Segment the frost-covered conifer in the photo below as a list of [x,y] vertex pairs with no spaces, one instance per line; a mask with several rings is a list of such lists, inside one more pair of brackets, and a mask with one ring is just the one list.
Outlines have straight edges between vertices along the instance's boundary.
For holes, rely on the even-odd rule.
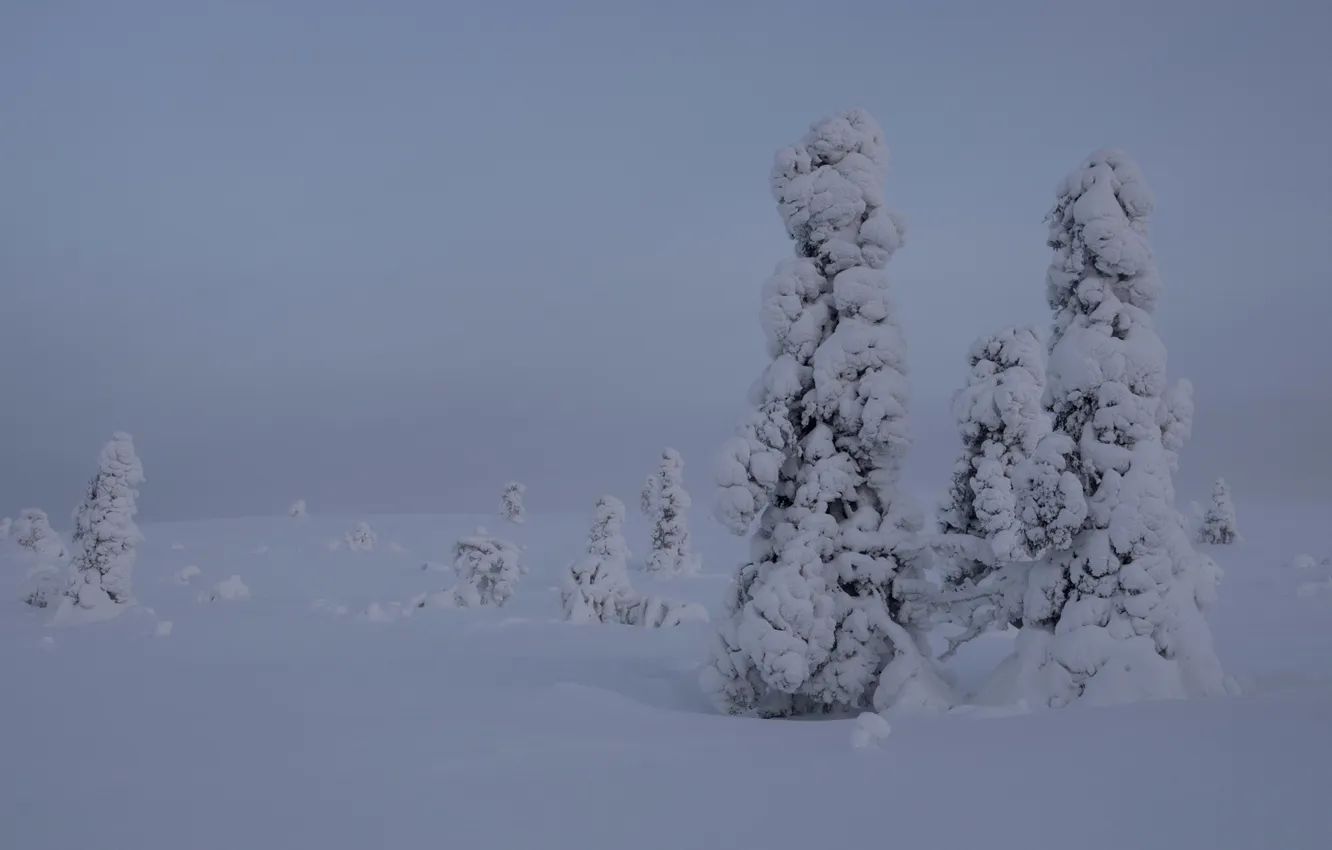
[[141,535],[133,519],[136,512],[137,486],[144,481],[143,469],[129,434],[118,431],[100,452],[98,471],[91,480],[84,502],[75,513],[73,539],[73,578],[66,593],[80,608],[93,609],[108,603],[123,604],[132,601],[131,572]]
[[604,496],[597,501],[587,544],[587,555],[570,565],[561,590],[561,597],[567,619],[574,622],[618,622],[617,606],[621,600],[635,597],[628,575],[627,562],[630,553],[622,533],[625,510],[623,503],[613,496]]
[[306,502],[302,499],[298,499],[293,503],[289,509],[288,516],[295,518],[304,518],[308,517]]
[[377,542],[377,535],[368,523],[361,521],[353,531],[345,536],[346,547],[352,551],[373,551]]
[[1075,476],[1086,502],[1086,515],[1067,544],[1031,568],[1020,611],[1023,628],[1015,656],[997,673],[998,687],[1016,684],[1031,701],[1060,706],[1072,700],[1110,702],[1224,692],[1226,684],[1200,607],[1211,598],[1218,569],[1193,550],[1175,503],[1171,469],[1184,416],[1181,390],[1166,391],[1166,351],[1150,319],[1162,291],[1145,225],[1155,203],[1137,167],[1123,153],[1101,150],[1061,183],[1049,220],[1049,244],[1055,251],[1047,276],[1047,297],[1055,315],[1047,368],[1047,399],[1065,470]]
[[525,510],[523,499],[526,489],[526,485],[512,480],[505,485],[499,506],[499,513],[505,519],[516,524],[522,524],[525,520]]
[[588,539],[586,556],[570,565],[561,590],[561,596],[567,620],[578,623],[617,623],[651,628],[672,627],[690,620],[707,620],[706,610],[697,604],[656,597],[643,597],[635,591],[629,579],[627,564],[630,552],[621,532],[625,509],[621,501],[612,496],[605,496],[598,501]]
[[888,296],[885,264],[902,242],[902,223],[884,207],[883,185],[889,158],[880,127],[866,111],[852,108],[817,123],[799,143],[777,152],[770,185],[796,255],[779,265],[762,290],[761,317],[771,361],[750,394],[754,410],[726,446],[718,472],[717,518],[736,534],[747,534],[757,518],[749,562],[741,567],[726,600],[727,614],[701,682],[721,711],[772,716],[907,703],[936,703],[943,686],[931,672],[917,629],[926,614],[903,602],[897,583],[923,566],[922,517],[896,483],[908,443],[906,351]]
[[967,386],[954,395],[953,408],[963,446],[954,468],[952,484],[939,512],[940,540],[936,542],[945,558],[943,577],[944,598],[960,597],[948,606],[948,618],[965,629],[954,647],[984,631],[993,621],[1007,619],[1000,582],[1004,573],[1015,570],[1009,563],[1030,561],[1040,550],[1045,536],[1040,514],[1024,511],[1019,484],[1029,472],[1025,468],[1049,429],[1049,418],[1041,403],[1044,385],[1044,356],[1038,335],[1029,328],[1008,327],[976,340],[968,354],[969,374]]
[[683,485],[683,459],[678,451],[669,447],[663,450],[658,470],[649,476],[642,494],[642,507],[652,525],[652,548],[645,562],[645,568],[648,572],[663,576],[698,573],[701,563],[692,550],[686,512],[692,503]]
[[503,606],[512,595],[518,580],[526,573],[520,562],[521,550],[513,543],[489,535],[484,528],[478,528],[475,535],[459,539],[454,546],[454,570],[458,581],[452,592],[454,604],[460,607],[473,607],[485,605]]
[[1204,515],[1198,530],[1198,543],[1228,545],[1241,542],[1237,527],[1235,510],[1228,485],[1223,478],[1217,478],[1213,487],[1211,504]]

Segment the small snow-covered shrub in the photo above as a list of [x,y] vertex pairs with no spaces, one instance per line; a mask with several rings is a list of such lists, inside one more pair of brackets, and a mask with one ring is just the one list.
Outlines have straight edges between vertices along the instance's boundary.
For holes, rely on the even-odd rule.
[[697,573],[700,568],[699,557],[692,552],[691,539],[686,512],[691,507],[691,500],[683,485],[683,459],[678,451],[669,447],[663,450],[658,470],[648,477],[641,499],[642,510],[652,524],[652,548],[644,564],[645,571],[659,576],[690,575]]
[[211,591],[200,597],[200,601],[214,602],[243,600],[250,598],[251,592],[238,575],[233,575],[228,578],[215,584]]
[[617,598],[615,609],[618,622],[627,625],[655,628],[675,627],[689,621],[698,621],[707,622],[709,618],[705,608],[697,603],[666,599],[659,597],[635,596]]
[[295,518],[304,518],[308,517],[308,513],[306,503],[304,499],[298,499],[289,507],[288,516]]
[[471,607],[483,605],[503,606],[513,594],[516,584],[525,572],[520,560],[521,550],[513,543],[487,534],[485,528],[478,528],[475,535],[462,538],[454,545],[454,567],[457,583],[452,592],[458,607]]
[[373,551],[377,541],[377,535],[367,522],[361,521],[352,532],[346,535],[345,540],[347,548],[351,551]]
[[1229,487],[1224,478],[1217,478],[1212,491],[1210,504],[1198,529],[1197,543],[1219,545],[1230,545],[1242,541],[1237,529],[1236,514]]
[[1317,560],[1312,556],[1308,554],[1298,554],[1291,560],[1291,568],[1298,570],[1312,570],[1318,566]]
[[125,604],[131,601],[131,571],[142,536],[133,519],[136,512],[137,486],[144,481],[143,469],[129,434],[118,431],[103,448],[98,460],[99,470],[90,482],[85,500],[75,514],[73,567],[75,576],[65,593],[81,607],[87,609],[107,602]]
[[29,508],[21,511],[11,530],[18,545],[31,551],[44,560],[51,561],[61,561],[68,557],[67,549],[57,533],[52,529],[45,511],[35,508]]
[[189,584],[201,575],[201,571],[199,567],[195,565],[187,565],[177,572],[175,577],[175,581],[180,584]]
[[527,485],[512,480],[505,485],[499,505],[499,514],[506,520],[519,525],[525,522],[525,509],[523,500]]

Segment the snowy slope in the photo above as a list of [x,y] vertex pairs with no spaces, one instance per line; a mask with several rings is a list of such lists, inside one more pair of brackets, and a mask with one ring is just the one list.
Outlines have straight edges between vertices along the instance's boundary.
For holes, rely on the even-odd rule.
[[[520,528],[491,517],[366,517],[378,536],[375,552],[330,550],[362,517],[232,520],[143,526],[146,539],[133,579],[141,607],[107,623],[61,629],[15,600],[27,563],[12,542],[0,542],[0,731],[0,845],[17,848],[358,848],[408,846],[604,850],[874,846],[1147,850],[1151,848],[1326,848],[1332,841],[1332,566],[1292,567],[1294,556],[1332,557],[1331,507],[1240,507],[1245,545],[1214,550],[1228,575],[1212,619],[1221,659],[1248,690],[1242,697],[1006,716],[988,709],[892,720],[892,734],[876,746],[853,747],[854,721],[760,721],[716,716],[696,684],[709,624],[662,630],[560,623],[559,570],[582,553],[589,516],[530,514]],[[480,524],[525,546],[530,572],[504,609],[424,610],[396,618],[392,604],[451,584],[448,573],[420,570],[422,561],[448,563],[451,542]],[[745,543],[700,520],[694,534],[704,573],[659,584],[634,570],[638,588],[706,603],[713,612]],[[964,685],[973,682],[1006,651],[1006,636],[989,636],[960,651],[951,669]],[[250,598],[202,603],[198,597],[234,574],[250,589]],[[646,554],[647,528],[631,515],[628,535],[636,564]],[[187,585],[174,579],[189,564],[201,573]]]

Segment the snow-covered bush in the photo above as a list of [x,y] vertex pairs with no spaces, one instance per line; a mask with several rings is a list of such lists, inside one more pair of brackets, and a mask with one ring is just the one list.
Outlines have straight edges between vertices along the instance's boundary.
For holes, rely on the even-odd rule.
[[908,443],[906,350],[889,297],[885,264],[902,242],[902,222],[884,207],[883,185],[889,158],[881,128],[866,111],[852,108],[817,123],[799,143],[779,151],[771,173],[771,189],[795,251],[762,287],[761,317],[771,361],[751,392],[752,412],[725,447],[718,471],[717,518],[735,534],[746,535],[757,519],[749,563],[741,566],[726,599],[726,614],[700,682],[720,710],[773,716],[890,705],[942,685],[931,671],[920,634],[930,613],[900,599],[898,580],[917,574],[925,566],[921,515],[896,482]]
[[304,518],[308,517],[308,513],[306,503],[304,499],[298,499],[289,507],[288,516],[295,518]]
[[201,602],[239,601],[250,598],[251,594],[250,590],[238,575],[232,575],[227,579],[217,582],[209,592],[199,597]]
[[200,568],[195,565],[187,565],[177,572],[175,577],[175,581],[180,584],[189,584],[202,574]]
[[48,516],[42,509],[29,508],[21,511],[17,519],[12,526],[12,532],[18,545],[30,550],[40,558],[49,561],[60,561],[65,559],[68,553],[64,544],[57,533],[51,527]]
[[373,551],[377,541],[377,535],[367,522],[361,521],[353,531],[345,536],[346,547],[351,551]]
[[521,525],[525,520],[525,509],[523,500],[527,485],[514,481],[509,481],[504,487],[499,506],[499,514],[506,520]]
[[1076,477],[1087,513],[1068,541],[1029,570],[1020,612],[1022,627],[1014,657],[996,672],[996,680],[1021,681],[1032,704],[1059,705],[1078,699],[1095,703],[1225,692],[1227,686],[1200,608],[1211,599],[1219,572],[1214,563],[1194,551],[1176,506],[1171,471],[1186,415],[1182,391],[1167,392],[1165,349],[1150,319],[1162,291],[1145,225],[1155,203],[1136,165],[1120,152],[1101,150],[1061,183],[1049,220],[1049,244],[1055,253],[1047,275],[1047,297],[1055,316],[1047,367],[1047,400],[1061,457],[1045,460]]
[[597,503],[587,545],[587,555],[570,565],[560,592],[567,620],[578,623],[616,623],[654,628],[675,626],[690,620],[707,620],[706,610],[700,605],[655,597],[642,597],[635,591],[629,579],[627,564],[630,552],[621,532],[626,509],[620,500],[612,496],[604,496]]
[[80,608],[91,609],[108,603],[125,604],[132,600],[131,573],[141,535],[133,519],[136,512],[137,486],[144,481],[143,469],[129,434],[118,431],[100,452],[98,471],[91,480],[84,502],[75,513],[74,522],[72,563],[74,574],[66,593]]
[[1223,478],[1217,478],[1212,491],[1211,503],[1203,518],[1198,530],[1197,542],[1207,544],[1228,545],[1241,542],[1237,527],[1235,510],[1228,485]]
[[648,572],[662,576],[696,574],[701,566],[699,558],[693,553],[686,512],[692,503],[683,485],[683,459],[678,451],[669,447],[663,450],[658,470],[649,476],[642,494],[641,508],[652,524],[652,548],[645,562],[645,568]]
[[475,535],[461,538],[454,546],[454,570],[458,583],[451,592],[458,607],[472,607],[484,605],[503,606],[512,595],[519,578],[526,573],[520,562],[520,549],[513,543],[488,535],[484,528],[478,528]]

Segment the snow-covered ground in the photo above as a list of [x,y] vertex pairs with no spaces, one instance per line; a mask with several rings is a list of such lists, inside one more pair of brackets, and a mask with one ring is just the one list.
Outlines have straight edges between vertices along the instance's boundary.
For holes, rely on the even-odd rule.
[[[696,681],[712,626],[693,622],[671,629],[563,624],[557,587],[563,567],[582,554],[590,514],[529,515],[521,527],[492,516],[290,517],[142,525],[146,537],[133,576],[138,607],[109,622],[53,629],[50,616],[18,601],[28,561],[12,541],[0,543],[0,845],[17,850],[394,847],[763,850],[839,847],[1280,850],[1332,847],[1332,505],[1239,507],[1243,544],[1212,551],[1228,573],[1211,618],[1221,660],[1245,688],[1244,696],[1029,714],[965,708],[944,716],[891,718],[891,727],[848,719],[819,722],[736,719],[715,714]],[[504,608],[401,611],[409,598],[451,585],[450,574],[421,564],[448,564],[453,541],[481,525],[524,546],[529,572]],[[704,604],[714,613],[744,545],[696,513],[695,541],[703,573],[659,583],[634,570],[637,587]],[[1006,651],[1009,638],[995,634],[965,647],[948,668],[963,686],[974,685]],[[349,551],[344,538],[364,518],[378,535],[373,551]],[[636,568],[647,550],[646,525],[631,515],[628,531]]]

